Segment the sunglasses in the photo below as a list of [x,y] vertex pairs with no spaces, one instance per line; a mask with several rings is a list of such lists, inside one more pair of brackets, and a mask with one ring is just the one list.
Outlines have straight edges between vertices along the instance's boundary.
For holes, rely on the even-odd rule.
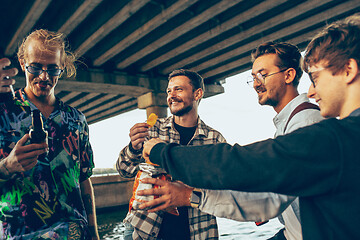
[[41,75],[44,71],[48,73],[49,76],[60,76],[60,74],[65,70],[61,69],[55,68],[44,70],[41,68],[33,66],[25,66],[26,70],[30,73],[37,76]]

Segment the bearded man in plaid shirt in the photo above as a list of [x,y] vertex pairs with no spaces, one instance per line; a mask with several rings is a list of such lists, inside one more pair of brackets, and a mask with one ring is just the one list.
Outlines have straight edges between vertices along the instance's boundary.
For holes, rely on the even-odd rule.
[[[158,119],[154,127],[149,128],[148,123],[137,123],[130,130],[130,137],[131,141],[125,148],[121,150],[116,166],[118,171],[122,177],[131,178],[135,176],[139,170],[138,165],[142,162],[141,158],[142,148],[144,141],[149,138],[158,138],[170,143],[178,143],[184,145],[195,145],[214,144],[226,141],[224,137],[217,131],[206,125],[200,118],[198,114],[198,105],[204,93],[204,85],[202,77],[194,71],[180,69],[172,72],[169,76],[169,81],[167,89],[167,102],[171,112],[173,115],[166,118]],[[125,239],[169,239],[173,240],[180,239],[218,239],[218,229],[215,217],[202,212],[197,208],[187,207],[178,207],[180,215],[176,216],[163,211],[155,212],[156,209],[147,211],[133,210],[130,211],[124,221],[126,228],[125,235]],[[177,195],[187,194],[190,198],[193,188],[186,185],[178,181],[172,182],[165,182],[161,187],[167,190],[170,194],[161,196],[169,201]]]

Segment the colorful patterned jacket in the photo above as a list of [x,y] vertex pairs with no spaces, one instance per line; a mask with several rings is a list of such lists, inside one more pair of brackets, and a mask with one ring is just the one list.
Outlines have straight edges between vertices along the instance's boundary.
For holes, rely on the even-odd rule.
[[[1,199],[0,216],[2,223],[0,230],[0,238],[13,239],[32,239],[43,234],[56,236],[61,235],[67,236],[67,232],[75,226],[85,230],[87,225],[87,218],[80,192],[80,183],[92,176],[93,162],[93,153],[89,142],[88,127],[85,117],[82,113],[57,99],[57,105],[47,120],[43,117],[44,128],[48,133],[49,153],[45,156],[40,156],[35,167],[25,172],[13,174],[10,179],[0,179],[0,195]],[[18,100],[0,104],[0,160],[4,159],[10,152],[19,139],[28,132],[32,125],[31,110],[37,108],[26,97],[25,93],[19,90],[16,94]]]

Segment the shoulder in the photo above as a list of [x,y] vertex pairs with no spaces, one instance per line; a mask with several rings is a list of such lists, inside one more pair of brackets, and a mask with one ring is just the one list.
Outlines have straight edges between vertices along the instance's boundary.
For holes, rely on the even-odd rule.
[[[291,120],[288,125],[284,134],[287,134],[296,130],[300,128],[306,127],[319,122],[323,120],[323,118],[310,118],[312,117],[306,118],[302,118],[299,116],[296,117],[296,118],[292,119]],[[295,119],[298,118],[301,118],[299,119]]]
[[226,141],[222,134],[217,130],[207,125],[201,120],[200,119],[199,128],[199,132],[206,136],[206,137],[212,139],[216,139],[217,141],[215,142],[224,142]]
[[313,120],[317,120],[319,121],[325,119],[321,116],[320,111],[321,110],[315,109],[305,109],[295,114],[293,118],[295,119],[296,117],[301,118],[309,118]]
[[[288,119],[286,131],[285,133],[289,133],[299,128],[314,124],[320,121],[324,120],[324,119],[321,115],[319,109],[309,108],[303,108],[295,114],[293,116],[289,116]],[[301,104],[297,106],[299,107]]]
[[290,120],[289,125],[292,124],[302,124],[307,125],[318,122],[324,119],[321,115],[319,110],[315,109],[305,109],[292,116],[294,117]]

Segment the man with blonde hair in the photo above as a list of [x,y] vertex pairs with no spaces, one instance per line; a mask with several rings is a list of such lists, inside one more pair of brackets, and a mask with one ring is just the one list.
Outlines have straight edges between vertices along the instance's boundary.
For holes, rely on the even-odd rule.
[[[23,41],[18,52],[18,58],[21,68],[25,73],[26,87],[16,92],[14,101],[7,101],[0,103],[0,161],[0,194],[1,198],[0,217],[2,224],[0,230],[1,239],[99,239],[96,220],[93,190],[90,178],[94,166],[92,150],[89,141],[88,125],[83,114],[77,110],[67,105],[55,96],[54,90],[61,75],[65,72],[68,77],[74,76],[76,72],[74,63],[75,59],[74,55],[67,51],[65,39],[63,34],[41,29],[33,32]],[[32,125],[32,113],[40,111],[44,129],[48,134],[48,138],[40,143],[32,142],[28,133]],[[0,76],[10,74],[1,68]]]

